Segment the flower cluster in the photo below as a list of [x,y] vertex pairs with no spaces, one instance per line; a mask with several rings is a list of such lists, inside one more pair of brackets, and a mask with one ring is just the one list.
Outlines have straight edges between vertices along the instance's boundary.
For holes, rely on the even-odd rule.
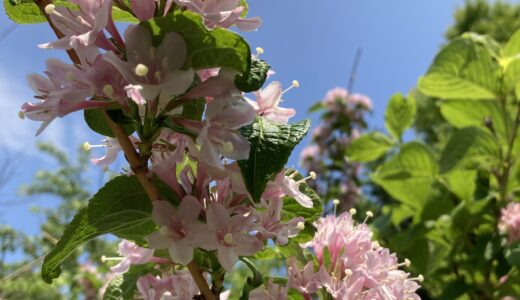
[[309,171],[313,170],[320,174],[312,186],[317,192],[328,200],[339,199],[341,210],[346,210],[353,206],[361,191],[357,183],[359,175],[360,165],[355,163],[345,161],[346,151],[353,140],[359,137],[361,132],[366,128],[365,115],[373,108],[369,98],[360,94],[351,94],[343,88],[334,88],[328,92],[323,100],[315,106],[323,111],[321,115],[322,123],[317,126],[312,133],[312,142],[300,153],[300,166]]
[[502,209],[501,214],[500,222],[499,223],[499,227],[500,231],[507,234],[509,243],[514,243],[520,240],[520,203],[510,203],[506,208]]
[[317,230],[315,237],[302,247],[310,247],[316,255],[317,265],[312,260],[302,267],[293,258],[288,264],[288,287],[295,289],[308,299],[321,288],[326,290],[335,299],[421,299],[415,292],[420,287],[417,282],[422,282],[423,278],[420,274],[417,278],[409,278],[409,274],[399,269],[400,266],[408,266],[410,262],[399,263],[395,254],[391,254],[388,249],[382,247],[372,240],[372,234],[366,224],[355,224],[350,213],[344,213],[338,217],[330,216],[318,220],[315,225]]

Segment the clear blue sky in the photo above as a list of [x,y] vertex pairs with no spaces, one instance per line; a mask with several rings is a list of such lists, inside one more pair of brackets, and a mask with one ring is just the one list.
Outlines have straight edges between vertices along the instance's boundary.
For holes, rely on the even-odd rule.
[[[418,78],[426,69],[443,41],[443,33],[452,21],[452,15],[456,6],[462,4],[462,0],[324,0],[320,1],[300,0],[250,0],[250,16],[261,16],[265,24],[256,32],[245,34],[253,49],[260,45],[265,51],[263,58],[269,61],[278,74],[272,79],[281,81],[287,87],[293,79],[298,79],[302,86],[286,94],[284,105],[298,109],[296,120],[307,118],[306,109],[322,97],[329,88],[346,85],[356,50],[360,46],[364,50],[354,91],[369,95],[374,103],[374,110],[369,123],[372,128],[382,128],[384,110],[388,99],[394,92],[405,92],[414,87]],[[53,201],[45,197],[37,199],[23,199],[17,195],[18,185],[29,182],[37,170],[53,168],[53,164],[36,152],[34,144],[38,140],[53,141],[73,155],[77,146],[87,140],[94,144],[101,138],[90,133],[82,123],[81,114],[56,121],[37,139],[32,137],[39,124],[26,120],[18,120],[17,113],[21,104],[31,99],[32,95],[25,83],[26,73],[43,71],[46,57],[60,57],[60,52],[39,50],[37,44],[55,39],[47,25],[18,26],[15,31],[0,43],[0,119],[3,123],[0,129],[0,156],[7,150],[15,159],[15,172],[6,186],[0,190],[0,201],[17,201],[26,203],[12,206],[0,206],[0,224],[6,224],[36,234],[40,220],[28,212],[28,203],[37,203],[43,205],[52,205]],[[0,31],[12,25],[3,13],[0,17]],[[289,162],[297,166],[299,147]],[[94,175],[94,182],[99,177]]]

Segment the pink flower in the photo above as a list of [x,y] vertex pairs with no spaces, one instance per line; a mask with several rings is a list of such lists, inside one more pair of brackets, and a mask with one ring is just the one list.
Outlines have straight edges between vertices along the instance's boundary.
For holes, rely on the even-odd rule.
[[315,178],[315,174],[301,180],[295,182],[294,177],[299,173],[295,172],[288,176],[285,175],[285,170],[282,170],[275,178],[274,180],[269,182],[262,196],[265,199],[278,199],[284,196],[294,197],[295,200],[303,206],[309,208],[313,208],[313,203],[311,198],[303,193],[299,189],[300,185],[310,178]]
[[170,276],[164,277],[163,278],[150,274],[140,277],[137,281],[137,288],[144,300],[182,299],[193,299],[193,297],[199,293],[198,287],[192,278],[189,272],[185,270],[181,270]]
[[248,140],[240,134],[239,129],[244,126],[252,123],[255,117],[254,109],[243,98],[240,94],[226,94],[216,98],[209,103],[206,113],[206,118],[203,122],[199,122],[187,120],[181,120],[183,126],[191,130],[198,133],[196,141],[200,146],[200,160],[210,167],[223,171],[224,167],[221,161],[221,156],[234,160],[243,160],[248,158],[250,147]]
[[154,250],[150,249],[143,248],[127,240],[123,240],[119,245],[119,249],[118,253],[125,258],[119,263],[111,268],[112,271],[118,274],[122,274],[128,271],[131,265],[136,264],[144,264],[150,262],[153,256]]
[[187,265],[193,258],[193,250],[194,248],[192,244],[194,236],[197,232],[197,220],[201,210],[201,207],[198,199],[192,196],[185,196],[181,202],[177,210],[167,201],[162,201],[154,202],[152,217],[156,223],[160,228],[159,232],[153,233],[147,237],[150,247],[157,249],[163,249],[168,248],[172,259],[179,264]]
[[[94,145],[92,146],[87,143],[85,147],[89,150],[94,147],[102,147],[106,148],[104,157],[99,158],[92,158],[91,161],[94,165],[100,166],[104,168],[108,168],[111,164],[117,160],[118,153],[122,150],[121,146],[116,138],[108,138],[104,140],[102,145]],[[130,139],[135,146],[139,142],[134,136],[129,136]]]
[[346,104],[346,99],[348,98],[349,94],[347,90],[343,88],[337,87],[327,92],[327,93],[324,100],[322,101],[325,105],[329,106],[333,105],[338,102],[342,104]]
[[282,99],[281,99],[283,92],[282,87],[280,82],[275,81],[268,85],[265,89],[255,92],[256,102],[252,101],[249,101],[255,109],[258,115],[263,117],[271,121],[282,124],[287,124],[289,119],[289,118],[293,117],[296,113],[294,109],[278,107]]
[[288,277],[288,282],[287,286],[290,288],[293,288],[305,295],[309,295],[314,293],[319,289],[320,283],[318,279],[318,275],[314,271],[314,266],[312,261],[308,262],[302,270],[299,269],[295,258],[290,258],[287,263]]
[[38,136],[55,118],[64,116],[72,112],[85,109],[102,108],[110,104],[110,102],[86,100],[93,92],[91,85],[84,71],[76,66],[67,64],[55,59],[48,59],[47,64],[46,77],[36,74],[29,75],[27,79],[30,86],[36,94],[35,98],[40,100],[35,103],[25,103],[22,107],[23,115],[32,120],[43,122],[37,133]]
[[79,5],[80,10],[75,10],[65,7],[56,7],[51,4],[47,5],[45,9],[56,26],[65,36],[57,41],[40,45],[43,48],[68,49],[74,48],[84,63],[88,61],[92,61],[98,53],[97,46],[110,50],[116,49],[102,31],[107,28],[114,38],[121,43],[121,39],[113,22],[111,16],[112,4],[112,0],[73,0],[72,2]]
[[257,231],[257,237],[263,240],[275,239],[277,245],[284,245],[288,243],[288,238],[296,236],[303,228],[305,221],[303,217],[296,217],[292,219],[287,223],[283,223],[281,219],[281,215],[283,204],[282,199],[270,199],[267,205],[264,200],[260,207],[263,209],[255,211],[255,217],[257,221],[255,228]]
[[[187,47],[185,41],[179,34],[172,32],[166,33],[160,45],[156,49],[153,45],[151,32],[145,27],[138,25],[130,25],[125,33],[126,51],[128,61],[123,61],[114,52],[109,52],[103,57],[109,62],[114,65],[127,81],[134,86],[128,94],[136,103],[142,104],[143,99],[154,102],[159,95],[159,102],[168,102],[172,96],[180,95],[188,89],[194,80],[194,73],[192,69],[185,70],[181,70],[186,61],[187,55]],[[139,85],[141,88],[134,87]],[[164,105],[160,103],[158,106]]]
[[508,234],[508,240],[510,244],[520,240],[520,203],[510,203],[506,208],[502,209],[501,214],[499,225],[499,229],[503,232]]
[[86,73],[87,77],[93,88],[96,96],[104,97],[108,100],[113,100],[119,103],[124,109],[128,108],[127,97],[125,88],[128,84],[126,80],[122,76],[113,65],[104,60],[103,56],[99,55],[95,60],[92,66]]
[[240,256],[249,256],[253,255],[262,249],[263,243],[255,237],[249,235],[254,219],[250,216],[238,215],[230,216],[225,207],[221,204],[212,202],[214,203],[210,203],[206,214],[207,224],[207,228],[199,233],[197,237],[198,246],[207,250],[217,250],[217,256],[220,263],[227,271],[230,271],[238,260]]
[[373,109],[372,108],[372,104],[371,100],[367,96],[359,94],[354,94],[350,96],[349,95],[348,101],[353,104],[356,105],[360,106],[369,110]]
[[137,17],[140,21],[146,21],[153,18],[154,16],[155,11],[156,7],[156,0],[132,0],[131,3],[132,10]]
[[268,282],[264,283],[264,285],[252,291],[249,296],[249,300],[282,300],[287,299],[288,293],[288,287],[278,284],[273,283],[271,279]]
[[227,28],[234,25],[243,31],[252,31],[257,29],[261,25],[261,21],[258,17],[247,19],[240,18],[245,8],[240,5],[240,0],[173,0],[179,5],[187,8],[190,10],[200,14],[209,28],[222,27]]

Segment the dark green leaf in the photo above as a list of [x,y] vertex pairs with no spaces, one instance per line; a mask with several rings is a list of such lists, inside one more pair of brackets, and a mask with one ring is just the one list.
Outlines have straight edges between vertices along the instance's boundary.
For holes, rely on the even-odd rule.
[[[156,226],[151,218],[152,205],[136,177],[120,176],[110,181],[93,196],[86,208],[82,210],[75,216],[54,248],[45,257],[41,274],[44,281],[50,283],[61,274],[60,265],[78,246],[96,237],[109,233],[113,234],[121,238],[142,242],[143,237],[153,232]],[[162,182],[159,186],[162,195],[171,201],[176,201],[171,196],[171,192]]]
[[250,152],[248,160],[238,161],[247,188],[254,201],[260,201],[260,198],[266,187],[268,181],[272,180],[278,173],[282,171],[293,149],[301,140],[306,134],[310,126],[310,122],[305,120],[289,125],[273,123],[263,118],[258,117],[253,124],[243,127],[241,130],[242,135],[248,139],[251,146]]
[[206,101],[203,99],[192,99],[194,100],[190,100],[187,104],[183,105],[182,109],[182,116],[187,119],[199,121],[201,120],[205,109]]
[[[85,121],[91,130],[101,135],[114,138],[115,136],[112,131],[105,119],[103,110],[84,110],[84,117]],[[122,110],[112,110],[107,112],[112,119],[123,126],[123,128],[127,134],[127,135],[131,135],[135,130],[133,125],[129,123],[129,119],[124,116]]]
[[520,267],[520,242],[516,242],[516,243],[507,246],[505,250],[505,256],[508,262],[511,266]]
[[240,91],[247,92],[252,92],[261,89],[267,78],[267,75],[270,68],[269,64],[263,60],[257,59],[253,59],[250,68],[248,72],[235,78],[235,85]]
[[171,32],[177,32],[185,39],[188,49],[188,56],[186,67],[191,67],[198,70],[203,69],[221,67],[226,67],[231,68],[243,74],[247,74],[250,68],[251,62],[251,54],[249,46],[243,38],[230,30],[219,28],[208,30],[203,23],[200,15],[194,13],[189,11],[178,11],[178,10],[166,16],[141,23],[152,31],[155,43],[159,44],[166,33]]

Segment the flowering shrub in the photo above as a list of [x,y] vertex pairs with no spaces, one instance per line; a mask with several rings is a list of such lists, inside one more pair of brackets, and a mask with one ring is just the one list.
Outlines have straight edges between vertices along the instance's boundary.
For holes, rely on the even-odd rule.
[[[306,183],[316,179],[316,172],[304,179],[297,171],[284,168],[290,154],[310,128],[308,120],[288,124],[296,111],[279,106],[284,92],[281,83],[273,82],[262,88],[269,75],[269,65],[259,57],[262,51],[252,54],[249,45],[241,36],[226,28],[234,26],[241,30],[255,30],[261,23],[259,18],[247,18],[247,3],[239,0],[173,0],[165,1],[77,0],[52,2],[41,0],[34,3],[5,2],[7,14],[15,21],[21,23],[48,21],[59,39],[39,46],[40,48],[66,50],[72,63],[49,59],[44,75],[34,74],[27,77],[36,99],[22,106],[20,117],[42,122],[38,135],[52,122],[73,112],[83,111],[86,123],[92,130],[107,137],[100,146],[106,148],[106,155],[91,162],[106,168],[123,153],[131,168],[107,183],[72,220],[55,246],[45,257],[42,268],[42,279],[49,284],[60,275],[60,265],[82,244],[96,237],[109,233],[123,239],[119,248],[120,257],[102,257],[103,262],[118,261],[111,268],[116,275],[105,287],[103,299],[140,297],[146,299],[217,299],[226,295],[224,277],[240,260],[251,269],[252,276],[243,288],[242,299],[275,299],[320,297],[324,299],[384,299],[419,298],[415,293],[422,278],[410,279],[405,271],[400,271],[396,256],[372,241],[372,234],[365,224],[355,225],[349,215],[322,217],[321,199]],[[272,258],[288,260],[288,280],[258,273],[255,262]],[[348,96],[349,104],[369,109],[370,103],[365,97]],[[131,22],[122,35],[114,21]],[[248,92],[254,92],[255,101],[245,97]],[[98,147],[85,143],[85,149]],[[289,89],[299,85],[296,80]],[[297,272],[304,264],[303,274]]]

